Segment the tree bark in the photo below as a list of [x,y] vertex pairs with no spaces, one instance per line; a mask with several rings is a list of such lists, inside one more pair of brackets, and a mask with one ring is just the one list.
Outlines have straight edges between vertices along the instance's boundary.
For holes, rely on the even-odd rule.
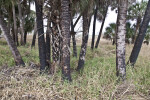
[[61,22],[62,36],[63,36],[62,41],[62,69],[63,79],[67,79],[67,80],[71,81],[70,68],[70,49],[69,51],[70,47],[70,24],[71,18],[69,4],[70,4],[70,0],[61,0],[61,12],[62,10],[61,15]]
[[36,38],[37,32],[37,27],[36,20],[34,26],[34,31],[32,41],[31,48],[35,47]]
[[39,51],[40,65],[40,70],[43,71],[45,70],[46,64],[46,48],[44,36],[43,20],[43,12],[42,14],[43,8],[43,1],[35,0],[36,14],[37,29],[38,31],[38,43]]
[[82,43],[81,48],[80,55],[78,63],[77,71],[80,71],[80,69],[83,69],[84,65],[86,52],[88,40],[89,30],[89,23],[88,14],[88,10],[86,9],[83,13],[83,32]]
[[115,72],[117,72],[117,75],[119,78],[120,79],[123,81],[125,80],[126,76],[126,72],[125,57],[125,42],[126,26],[126,22],[127,8],[128,0],[121,0],[119,1],[118,10],[118,22],[116,38],[116,69],[119,69]]
[[7,24],[2,15],[0,13],[0,29],[1,27],[3,34],[4,32],[4,38],[5,38],[10,49],[13,55],[16,65],[23,65],[24,66],[25,65],[19,52],[16,45],[15,45],[14,41],[13,41],[8,28],[7,25]]
[[20,39],[21,45],[24,45],[24,22],[22,17],[22,13],[21,2],[22,1],[18,0],[18,4],[19,16],[20,25],[21,37],[21,41]]
[[108,5],[106,9],[106,10],[103,21],[102,22],[100,30],[96,43],[95,48],[99,48],[98,47],[100,40],[102,32],[104,25],[107,14],[108,9]]
[[73,19],[71,22],[71,33],[73,45],[73,57],[77,57],[77,50],[76,45],[75,34],[74,30]]
[[93,51],[95,39],[95,28],[96,24],[97,12],[98,8],[96,7],[94,15],[93,26],[93,32],[92,37],[91,48]]
[[141,49],[142,44],[147,30],[148,25],[150,21],[150,1],[148,1],[148,3],[144,17],[141,25],[139,29],[139,33],[137,37],[132,51],[128,62],[129,63],[130,63],[133,67],[138,57],[139,53]]
[[17,28],[16,19],[16,15],[15,10],[14,3],[15,2],[11,1],[12,2],[12,6],[13,18],[13,22],[14,30],[13,28],[14,32],[14,42],[17,44],[15,45],[19,45],[18,40],[18,35]]
[[24,36],[24,44],[26,44],[27,36],[27,31],[25,31]]

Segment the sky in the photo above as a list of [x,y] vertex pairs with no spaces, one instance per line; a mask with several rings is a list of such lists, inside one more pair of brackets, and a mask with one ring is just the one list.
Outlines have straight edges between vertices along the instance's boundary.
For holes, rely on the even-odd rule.
[[[110,23],[116,23],[117,15],[114,9],[113,12],[110,7],[109,7],[107,15],[104,26],[103,31],[104,32],[105,32],[105,28],[109,26]],[[82,20],[81,18],[75,28],[75,30],[77,33],[77,35],[81,35],[82,31],[81,33],[82,29]],[[96,23],[96,28],[95,32],[97,32],[94,34],[98,35],[100,30],[101,24],[102,23],[97,20]],[[92,17],[89,31],[89,35],[92,35],[93,29],[93,17]],[[35,11],[35,5],[33,5],[32,4],[31,9]],[[44,25],[46,25],[46,19],[44,22]],[[136,1],[140,2],[143,0],[138,0]],[[76,19],[72,20],[75,22]],[[144,0],[147,1],[149,0]],[[45,29],[44,32],[46,29],[45,27]]]

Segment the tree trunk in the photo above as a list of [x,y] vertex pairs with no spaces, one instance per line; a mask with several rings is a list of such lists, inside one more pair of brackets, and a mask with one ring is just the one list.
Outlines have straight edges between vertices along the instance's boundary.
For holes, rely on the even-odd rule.
[[103,21],[102,22],[100,30],[96,43],[95,48],[99,48],[98,47],[100,40],[102,32],[104,25],[107,14],[108,9],[108,5],[106,9],[106,10]]
[[50,53],[51,49],[50,42],[51,41],[50,28],[50,23],[51,25],[50,19],[50,15],[48,18],[47,26],[46,39],[46,60],[48,68],[49,69],[50,69],[51,63],[51,51]]
[[119,69],[116,71],[119,78],[120,80],[120,77],[122,81],[124,81],[126,77],[126,72],[125,57],[125,42],[126,26],[126,22],[127,8],[128,0],[121,0],[119,1],[118,14],[118,22],[117,31],[116,38],[117,36],[116,41],[116,69]]
[[84,66],[86,52],[88,40],[89,30],[89,23],[88,14],[88,10],[86,9],[83,13],[83,32],[82,43],[81,48],[80,55],[78,63],[77,71],[81,71],[79,70],[82,69]]
[[34,30],[32,42],[31,48],[35,47],[36,38],[37,32],[37,26],[36,21],[34,25]]
[[25,65],[19,52],[17,48],[17,47],[12,39],[11,34],[10,36],[9,30],[5,21],[2,15],[0,13],[0,29],[1,27],[3,34],[4,32],[4,36],[11,51],[13,55],[16,65],[23,65],[24,66]]
[[76,45],[75,34],[74,30],[73,19],[71,22],[71,32],[73,45],[73,57],[77,57],[77,50]]
[[96,7],[94,15],[93,26],[93,32],[91,45],[91,48],[93,51],[95,39],[95,28],[96,24],[97,12],[98,8]]
[[27,31],[25,31],[24,36],[24,44],[26,44],[27,36]]
[[71,81],[70,68],[70,49],[69,51],[70,47],[70,26],[71,16],[69,10],[70,12],[69,3],[70,5],[70,0],[61,0],[61,12],[62,10],[61,15],[61,22],[62,36],[63,36],[62,41],[62,69],[63,79],[67,79],[67,80]]
[[43,1],[35,0],[36,14],[36,19],[37,17],[36,21],[37,23],[38,37],[38,43],[39,51],[40,65],[40,70],[43,71],[45,70],[46,64],[46,48],[44,36],[43,20],[43,12],[42,14],[43,8]]
[[81,17],[81,16],[80,14],[73,26],[75,29],[75,27],[80,19]]
[[22,46],[23,44],[24,46],[24,24],[22,16],[21,1],[19,0],[18,0],[18,4],[19,16],[20,25],[21,37],[21,42],[20,40]]
[[137,37],[132,51],[128,62],[129,63],[130,63],[133,67],[138,57],[139,53],[141,49],[142,44],[146,33],[147,29],[150,19],[150,1],[148,1],[148,3],[146,11],[144,16],[143,21],[139,29],[139,33]]
[[15,9],[13,1],[10,2],[12,2],[12,6],[13,18],[13,22],[14,30],[13,28],[14,32],[14,40],[17,46],[18,44],[19,46],[18,39],[18,34],[17,30],[16,17]]

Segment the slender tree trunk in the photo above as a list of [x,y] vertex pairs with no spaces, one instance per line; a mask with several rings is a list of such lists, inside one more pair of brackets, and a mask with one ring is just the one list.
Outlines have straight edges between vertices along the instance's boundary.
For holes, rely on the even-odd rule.
[[89,30],[89,23],[88,14],[88,10],[86,9],[83,13],[83,32],[82,43],[81,48],[80,55],[78,63],[77,71],[81,71],[79,70],[82,69],[84,66],[86,52],[88,40]]
[[126,26],[126,18],[127,12],[128,0],[120,0],[119,2],[118,9],[119,7],[118,12],[118,22],[117,31],[116,38],[117,36],[116,41],[116,69],[119,69],[115,72],[117,72],[117,74],[119,77],[120,78],[124,81],[126,77],[126,72],[125,57],[125,42]]
[[50,23],[51,25],[50,19],[50,15],[48,18],[47,26],[46,39],[46,58],[48,69],[50,69],[51,63],[51,51],[50,53],[51,49],[50,42],[51,41],[50,28]]
[[36,38],[37,32],[37,26],[36,21],[34,25],[34,30],[32,42],[31,48],[35,47]]
[[24,44],[26,44],[27,36],[27,31],[25,31],[24,36]]
[[81,17],[81,15],[79,15],[73,26],[75,29],[75,27],[77,24]]
[[43,12],[42,14],[43,8],[43,1],[35,0],[36,14],[37,29],[38,31],[38,43],[39,51],[40,65],[40,70],[43,71],[45,70],[46,64],[46,48],[44,36],[43,20]]
[[14,28],[13,31],[14,29],[14,40],[17,46],[18,44],[19,46],[18,39],[18,34],[17,30],[16,17],[15,9],[13,1],[10,2],[12,2],[12,6],[13,18],[13,22],[14,26],[13,24]]
[[22,46],[23,44],[24,46],[24,23],[22,15],[21,2],[22,1],[18,0],[18,4],[19,16],[20,25],[21,37],[21,42],[20,40]]
[[71,32],[73,45],[73,56],[76,57],[77,57],[77,50],[76,45],[75,34],[74,30],[73,19],[71,22]]
[[129,63],[134,66],[135,63],[138,57],[139,53],[141,49],[142,44],[147,30],[148,25],[150,21],[150,1],[148,1],[148,3],[146,11],[144,16],[143,21],[139,29],[139,33],[137,37],[132,51],[128,62]]
[[98,8],[96,7],[94,15],[93,26],[93,32],[91,45],[91,48],[93,51],[95,39],[95,28],[96,24],[97,12]]
[[107,6],[106,10],[103,21],[102,22],[100,30],[96,43],[95,48],[99,48],[98,47],[100,40],[102,32],[104,25],[107,14],[108,8],[110,6]]
[[9,30],[5,21],[2,15],[0,13],[0,29],[1,27],[3,34],[4,32],[4,36],[11,51],[13,55],[16,65],[23,65],[24,66],[25,65],[19,52],[17,48],[17,47],[12,39],[11,34],[10,36]]
[[69,4],[70,4],[70,0],[61,0],[61,12],[62,10],[61,15],[61,22],[62,36],[63,36],[62,41],[62,69],[63,79],[67,79],[67,80],[71,81],[70,68],[70,49],[69,51],[70,47],[70,24],[71,18]]

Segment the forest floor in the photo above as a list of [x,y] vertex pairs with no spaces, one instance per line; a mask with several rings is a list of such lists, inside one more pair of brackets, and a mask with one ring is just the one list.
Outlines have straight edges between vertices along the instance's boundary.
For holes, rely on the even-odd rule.
[[[91,51],[90,48],[90,43],[87,50],[86,59],[84,70],[80,73],[76,72],[75,69],[78,63],[78,57],[71,57],[71,67],[72,71],[71,75],[73,80],[71,83],[67,82],[63,82],[61,78],[61,68],[57,66],[56,71],[54,75],[50,75],[44,74],[43,75],[39,74],[39,69],[38,48],[37,46],[33,49],[30,48],[30,44],[23,46],[19,46],[18,48],[22,56],[25,63],[26,63],[26,67],[19,66],[15,66],[13,57],[5,41],[0,40],[0,100],[150,100],[150,56],[149,49],[150,51],[150,46],[144,45],[143,46],[136,64],[134,68],[127,66],[127,79],[124,83],[118,82],[118,78],[116,76],[115,59],[115,46],[111,45],[110,41],[102,40],[98,49]],[[134,45],[126,45],[126,62],[127,62],[132,49]],[[78,56],[80,51],[80,41],[78,41]]]

